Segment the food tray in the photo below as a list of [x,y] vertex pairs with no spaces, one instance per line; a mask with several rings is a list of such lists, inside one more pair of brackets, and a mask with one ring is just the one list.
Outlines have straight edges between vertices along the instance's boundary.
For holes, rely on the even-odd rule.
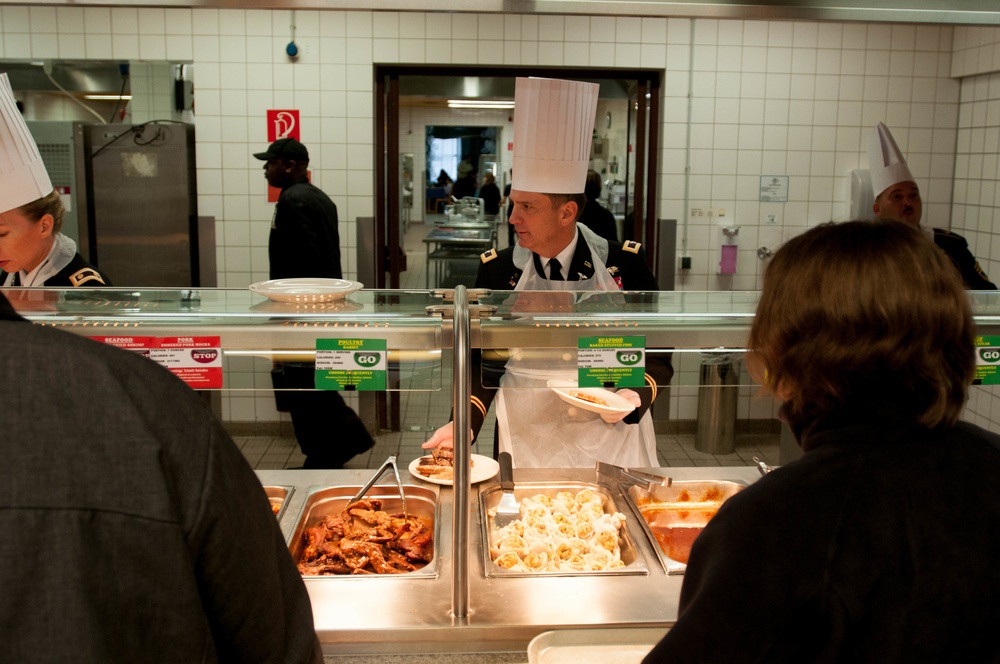
[[565,490],[574,494],[584,489],[588,489],[600,495],[606,515],[621,511],[626,517],[626,522],[619,532],[620,557],[625,566],[617,569],[590,571],[516,571],[503,568],[494,563],[490,554],[490,548],[495,544],[494,537],[493,519],[489,515],[489,511],[497,506],[503,493],[498,483],[481,488],[479,496],[480,504],[480,520],[482,531],[484,569],[487,577],[527,577],[642,575],[648,574],[648,568],[641,554],[635,546],[629,532],[628,523],[633,517],[618,508],[607,488],[597,484],[585,482],[519,482],[515,484],[514,494],[519,503],[524,498],[541,494],[553,496]]
[[[657,555],[666,574],[683,574],[686,568],[686,563],[671,558],[662,548],[646,516],[650,505],[668,503],[672,505],[689,501],[694,505],[707,495],[718,499],[717,504],[709,515],[704,516],[700,525],[704,525],[723,502],[747,486],[743,482],[724,480],[706,480],[702,481],[673,481],[670,487],[657,487],[655,499],[643,486],[623,483],[621,489],[636,519],[645,533]],[[693,521],[698,517],[683,515],[679,518],[689,518]],[[696,508],[690,512],[698,512]]]
[[[387,578],[437,578],[439,554],[441,550],[439,510],[436,491],[430,488],[406,484],[403,488],[407,499],[407,509],[410,514],[430,519],[433,523],[434,553],[432,561],[417,571],[394,574],[332,575],[301,577],[307,582],[324,582],[329,580]],[[301,557],[303,548],[302,535],[306,529],[315,525],[328,515],[340,513],[361,488],[361,484],[350,486],[313,486],[308,489],[308,493],[296,520],[296,524],[289,542],[289,549],[293,559],[297,564]],[[365,498],[377,498],[383,501],[382,510],[392,513],[402,512],[402,504],[396,485],[375,485],[366,493]]]
[[263,487],[268,498],[272,505],[279,504],[278,510],[275,514],[276,519],[280,521],[286,510],[290,498],[295,488],[291,486],[272,485]]
[[527,648],[528,664],[639,664],[667,632],[667,628],[645,627],[641,628],[608,628],[555,630],[544,632],[532,639]]

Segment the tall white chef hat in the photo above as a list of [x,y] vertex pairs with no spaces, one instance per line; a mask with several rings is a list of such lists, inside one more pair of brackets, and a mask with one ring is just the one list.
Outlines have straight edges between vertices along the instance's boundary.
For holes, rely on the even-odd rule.
[[0,212],[6,212],[48,195],[54,190],[35,142],[17,106],[7,74],[3,72],[0,76]]
[[876,197],[893,185],[900,182],[914,181],[905,159],[898,147],[890,131],[884,123],[879,122],[869,135],[867,142],[868,160],[873,194]]
[[555,79],[518,77],[516,81],[515,94],[513,169],[512,189],[536,193],[569,194],[583,193],[590,158],[593,130],[599,91],[599,84]]

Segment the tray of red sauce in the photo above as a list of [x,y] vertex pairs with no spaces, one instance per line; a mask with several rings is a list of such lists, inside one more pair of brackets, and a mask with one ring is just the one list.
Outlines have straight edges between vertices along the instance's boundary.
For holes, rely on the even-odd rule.
[[644,531],[656,550],[666,574],[681,574],[685,571],[692,544],[705,526],[718,510],[724,501],[744,488],[744,483],[725,480],[706,481],[674,481],[670,487],[656,486],[653,494],[644,487],[636,485],[622,485],[623,492]]

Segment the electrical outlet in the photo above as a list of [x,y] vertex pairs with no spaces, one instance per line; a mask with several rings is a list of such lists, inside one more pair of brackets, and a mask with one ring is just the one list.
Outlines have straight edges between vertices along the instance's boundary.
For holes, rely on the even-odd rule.
[[776,215],[772,214],[768,214],[767,217],[767,223],[770,224],[775,224],[776,222]]
[[681,269],[686,270],[691,269],[691,256],[683,256],[681,259]]

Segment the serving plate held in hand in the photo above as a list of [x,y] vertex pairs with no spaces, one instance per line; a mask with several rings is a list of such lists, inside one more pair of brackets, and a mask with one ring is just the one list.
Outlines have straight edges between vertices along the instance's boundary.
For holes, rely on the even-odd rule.
[[[472,454],[471,483],[474,484],[487,480],[495,476],[499,470],[499,465],[497,461],[491,458],[476,454]],[[444,486],[452,486],[454,481],[450,478],[443,478],[423,475],[419,472],[418,467],[422,457],[418,457],[409,464],[408,469],[411,475],[416,479]]]
[[[600,414],[621,413],[630,413],[635,409],[635,405],[628,399],[608,390],[601,388],[585,388],[577,387],[572,381],[560,380],[551,380],[546,383],[562,400],[571,405]],[[602,401],[603,403],[590,401],[576,395],[583,395]]]

